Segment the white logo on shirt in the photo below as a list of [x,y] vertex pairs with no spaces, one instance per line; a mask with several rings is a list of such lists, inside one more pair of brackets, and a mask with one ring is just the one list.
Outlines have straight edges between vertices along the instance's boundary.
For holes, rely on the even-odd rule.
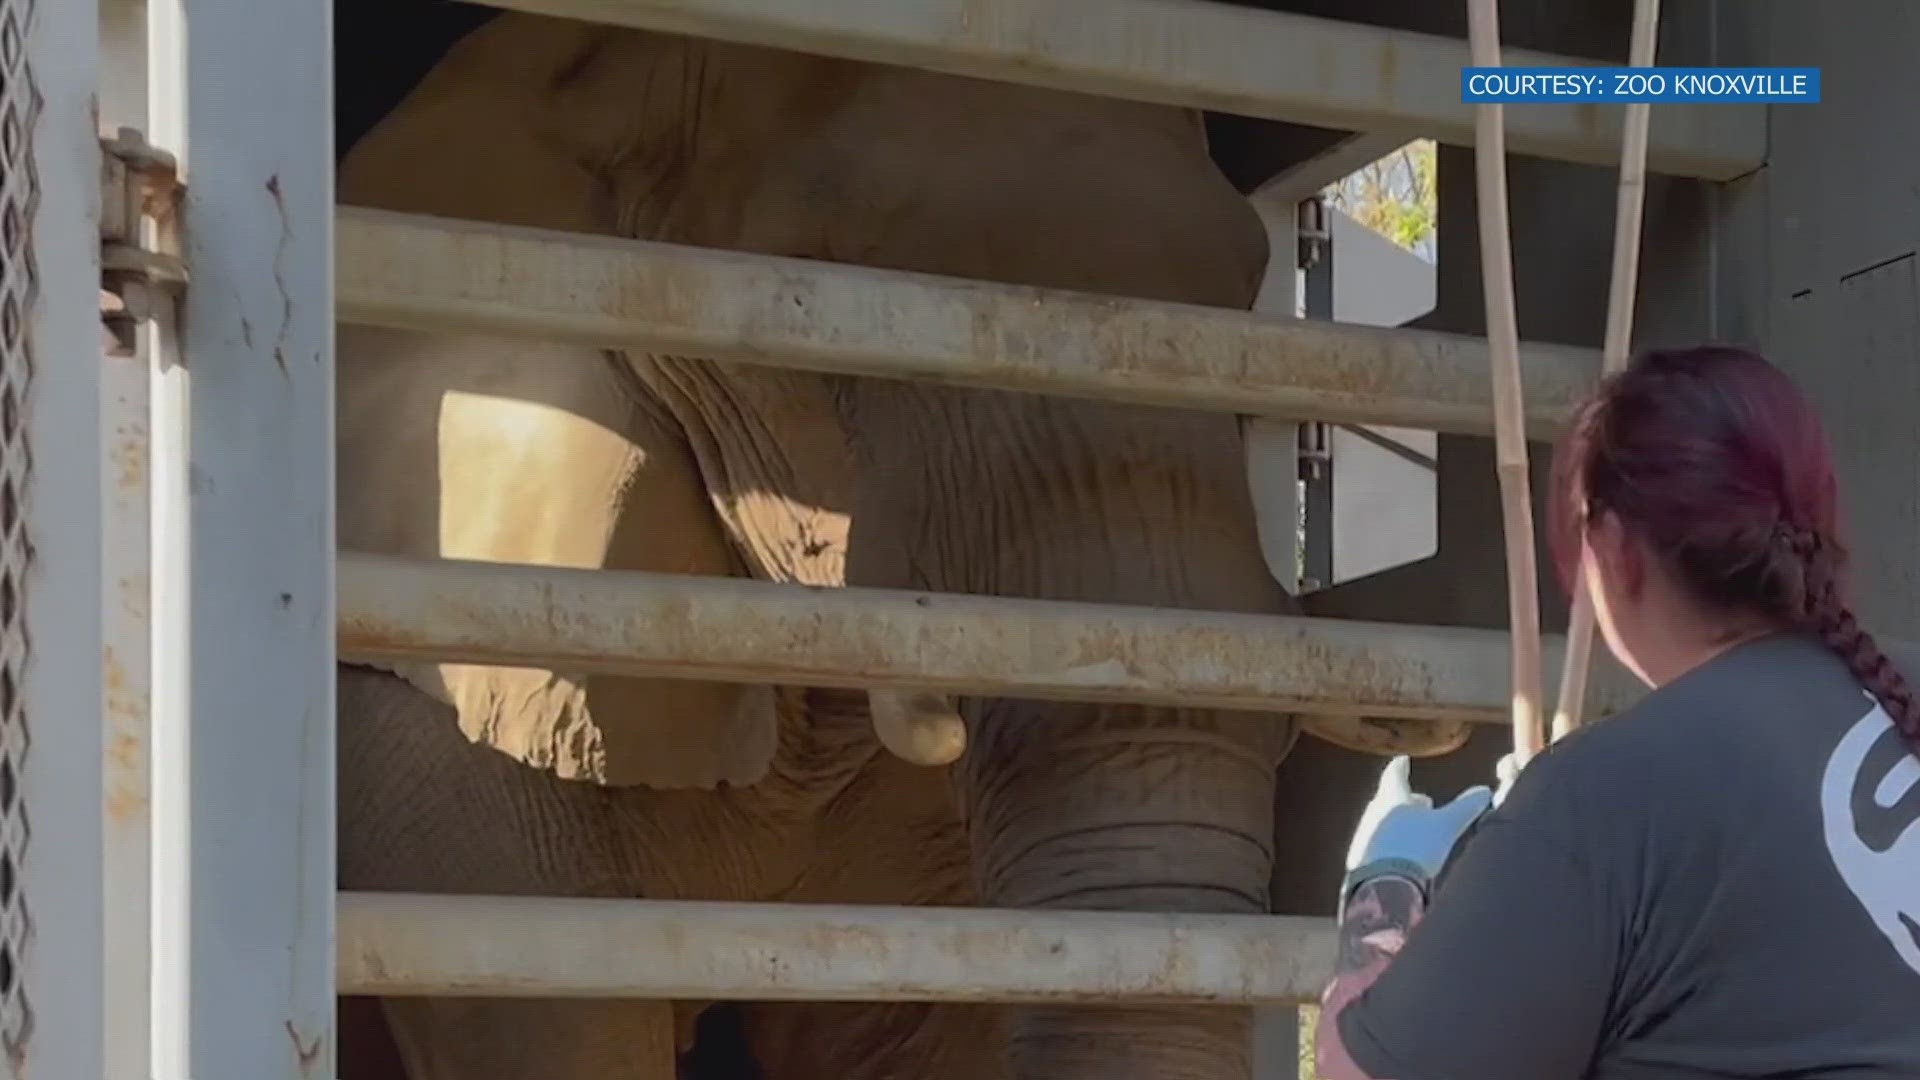
[[1840,740],[1825,768],[1820,794],[1827,847],[1840,876],[1902,959],[1920,974],[1920,762],[1878,702]]

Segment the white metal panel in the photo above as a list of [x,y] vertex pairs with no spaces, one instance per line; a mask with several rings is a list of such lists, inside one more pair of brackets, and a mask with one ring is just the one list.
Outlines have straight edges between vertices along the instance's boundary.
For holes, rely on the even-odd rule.
[[[1384,439],[1437,463],[1438,439],[1431,430],[1370,424],[1364,433],[1340,428],[1330,431],[1329,450],[1332,463],[1331,583],[1339,584],[1435,555],[1438,549],[1438,479],[1436,466],[1417,462],[1377,441]],[[1437,296],[1437,266],[1335,208],[1329,212],[1333,253],[1333,311],[1337,321],[1387,328],[1399,327],[1433,311]],[[1479,379],[1487,386],[1484,366]]]
[[[1180,105],[1344,130],[1384,132],[1470,145],[1474,136],[1471,106],[1460,101],[1460,68],[1472,65],[1466,43],[1455,39],[1199,0],[693,0],[484,0],[493,6],[1124,98]],[[1649,162],[1654,171],[1723,179],[1753,171],[1765,160],[1765,107],[1669,103],[1656,111]],[[1516,153],[1596,164],[1616,163],[1621,139],[1620,111],[1586,105],[1541,103],[1512,111],[1506,139]],[[1510,49],[1504,57],[1509,66],[1589,66],[1593,61]]]
[[[798,685],[922,689],[994,696],[1303,712],[1325,715],[1504,722],[1509,688],[1505,634],[1481,630],[856,588],[823,589],[753,580],[379,556],[342,552],[339,564],[341,654],[360,661],[433,660],[650,676]],[[1596,700],[1605,713],[1638,695],[1617,667],[1597,672]]]
[[[347,322],[412,328],[467,330],[858,375],[918,379],[1129,402],[1475,433],[1492,430],[1487,344],[1475,336],[1342,325],[1198,306],[1150,302],[670,245],[343,208],[338,217],[340,319]],[[1523,351],[1529,429],[1544,437],[1556,434],[1599,372],[1597,350],[1529,343]]]
[[[1333,317],[1337,322],[1387,329],[1399,328],[1434,311],[1437,298],[1438,264],[1405,248],[1337,208],[1329,207],[1328,218],[1333,256]],[[1480,373],[1485,382],[1484,367]]]
[[1331,500],[1332,580],[1337,585],[1434,556],[1439,548],[1437,461],[1439,441],[1434,433],[1410,428],[1372,426],[1358,429],[1333,428],[1328,443],[1334,481]]
[[98,12],[92,0],[0,0],[0,1076],[52,1080],[100,1076],[104,1067],[102,748],[103,744],[102,507],[98,287],[99,154],[92,106],[98,77]]
[[1329,920],[1281,916],[1136,913],[346,893],[339,900],[339,979],[342,993],[396,996],[593,997],[711,1000],[863,1001],[1125,1004],[1291,1004],[1314,999],[1331,977],[1335,941]]
[[184,255],[191,274],[175,353],[163,349],[153,383],[154,603],[153,733],[154,931],[153,1070],[161,1080],[310,1080],[333,1077],[334,686],[331,5],[313,0],[152,0],[149,10],[151,142],[178,157],[186,185]]

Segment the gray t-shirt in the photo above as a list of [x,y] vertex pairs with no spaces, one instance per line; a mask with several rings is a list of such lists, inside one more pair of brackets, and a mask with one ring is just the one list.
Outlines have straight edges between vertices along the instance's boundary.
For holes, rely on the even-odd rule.
[[1731,650],[1533,760],[1502,807],[1487,815],[1446,872],[1433,907],[1377,982],[1338,1018],[1343,1040],[1357,1065],[1382,1080],[1677,1080],[1681,1078],[1920,1079],[1920,765],[1887,717],[1832,653],[1811,639],[1779,634]]

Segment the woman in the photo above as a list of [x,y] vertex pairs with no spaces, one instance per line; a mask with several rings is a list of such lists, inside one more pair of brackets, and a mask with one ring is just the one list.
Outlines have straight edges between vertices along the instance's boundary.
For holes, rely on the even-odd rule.
[[[1748,351],[1708,347],[1647,354],[1596,393],[1558,456],[1552,526],[1561,577],[1583,567],[1606,644],[1653,691],[1633,708],[1573,735],[1530,763],[1501,800],[1478,788],[1441,809],[1405,789],[1406,762],[1392,763],[1355,839],[1341,911],[1340,955],[1318,1028],[1320,1080],[1539,1080],[1748,1077],[1920,1078],[1920,709],[1905,680],[1858,624],[1848,604],[1830,457],[1814,412],[1783,374]],[[1442,867],[1447,875],[1431,911],[1425,909]]]

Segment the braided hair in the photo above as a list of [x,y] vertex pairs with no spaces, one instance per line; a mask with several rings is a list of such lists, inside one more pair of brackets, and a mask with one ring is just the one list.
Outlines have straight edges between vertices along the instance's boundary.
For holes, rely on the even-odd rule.
[[1795,622],[1817,633],[1825,644],[1845,661],[1857,679],[1874,694],[1910,741],[1920,742],[1920,725],[1914,722],[1920,708],[1905,677],[1860,624],[1850,606],[1845,589],[1845,553],[1815,530],[1788,527],[1782,540],[1805,571],[1804,604]]
[[1837,494],[1828,445],[1814,410],[1785,374],[1755,353],[1723,345],[1644,352],[1624,371],[1609,378],[1582,408],[1555,461],[1557,497],[1549,508],[1554,555],[1563,583],[1576,576],[1581,528],[1589,513],[1610,511],[1666,558],[1679,579],[1702,603],[1816,636],[1847,664],[1854,676],[1885,708],[1916,753],[1920,753],[1920,706],[1908,681],[1860,624],[1851,606],[1847,581],[1848,557],[1840,532]]

